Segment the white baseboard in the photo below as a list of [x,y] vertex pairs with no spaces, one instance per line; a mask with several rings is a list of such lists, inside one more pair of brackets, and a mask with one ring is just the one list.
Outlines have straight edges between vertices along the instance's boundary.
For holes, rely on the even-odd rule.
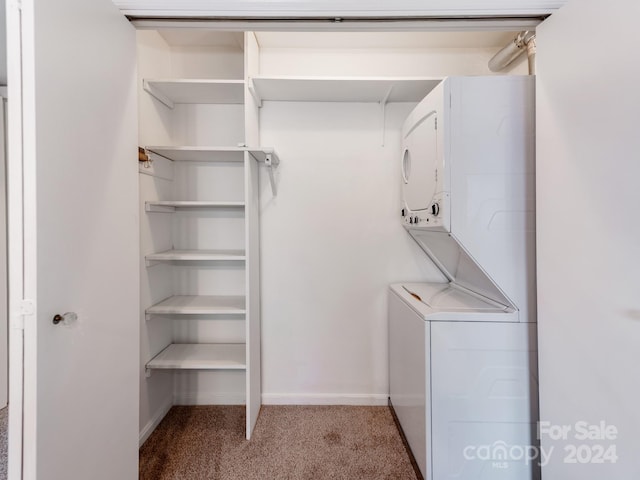
[[163,419],[169,411],[173,405],[173,404],[170,398],[156,413],[149,421],[144,427],[141,431],[139,435],[139,447],[141,447],[155,429]]
[[262,403],[265,405],[346,405],[369,406],[386,406],[388,403],[388,394],[298,394],[286,394],[262,393]]
[[245,397],[243,393],[219,393],[182,392],[178,393],[174,393],[173,405],[245,405]]

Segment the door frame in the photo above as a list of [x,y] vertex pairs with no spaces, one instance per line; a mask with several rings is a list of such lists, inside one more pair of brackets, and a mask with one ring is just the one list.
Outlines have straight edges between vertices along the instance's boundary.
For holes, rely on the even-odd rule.
[[[36,479],[36,432],[37,404],[36,399],[37,357],[36,299],[37,295],[36,161],[35,132],[36,128],[35,107],[35,89],[34,16],[33,0],[18,1],[8,0],[6,4],[8,81],[8,97],[13,100],[8,103],[7,164],[7,209],[9,308],[9,402],[8,479]],[[296,23],[269,18],[267,22],[256,23],[242,19],[237,22],[220,22],[205,20],[190,22],[190,26],[224,30],[265,31],[295,30],[304,31],[327,30],[340,31],[340,24],[332,24],[308,22]],[[531,19],[496,18],[479,20],[469,19],[448,22],[447,27],[454,26],[454,30],[507,30],[532,27],[539,22]],[[442,23],[428,20],[394,19],[393,26],[377,22],[365,22],[348,25],[351,30],[437,31],[442,29]],[[139,19],[132,22],[137,29],[164,27],[185,27],[185,20],[174,19]]]
[[6,171],[7,187],[7,267],[8,279],[9,367],[8,451],[8,478],[22,479],[23,399],[23,319],[20,307],[24,294],[24,277],[22,257],[24,253],[23,208],[22,145],[22,104],[21,33],[21,12],[16,3],[9,1],[6,5],[7,51],[7,95],[14,99],[8,106],[8,111],[7,146]]
[[[36,298],[37,274],[36,209],[35,144],[35,130],[35,61],[33,39],[33,2],[6,1],[8,97],[13,101],[8,102],[7,157],[7,226],[8,260],[9,360],[8,479],[36,479],[36,450],[36,375],[37,361]],[[29,97],[25,92],[34,92]]]

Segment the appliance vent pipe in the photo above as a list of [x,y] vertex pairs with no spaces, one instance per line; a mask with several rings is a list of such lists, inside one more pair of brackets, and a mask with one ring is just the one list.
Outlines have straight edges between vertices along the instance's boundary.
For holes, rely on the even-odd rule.
[[529,59],[529,74],[535,74],[535,55],[536,51],[535,38],[535,33],[530,31],[521,31],[513,40],[513,41],[503,48],[490,59],[489,64],[489,69],[494,72],[498,72],[504,69],[520,56],[526,49]]

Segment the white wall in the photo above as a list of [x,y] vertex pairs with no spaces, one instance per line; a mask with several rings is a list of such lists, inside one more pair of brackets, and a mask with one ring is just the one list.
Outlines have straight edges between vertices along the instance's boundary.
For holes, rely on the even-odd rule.
[[[379,104],[265,102],[260,114],[261,144],[275,147],[283,162],[278,169],[278,197],[272,198],[266,173],[261,179],[262,289],[263,350],[262,354],[263,398],[265,403],[339,403],[386,404],[388,392],[387,337],[387,287],[390,283],[404,281],[443,281],[440,274],[400,225],[401,188],[399,162],[401,146],[401,125],[415,104],[390,104],[387,109],[385,142],[382,147],[382,114]],[[487,74],[487,62],[497,49],[368,49],[346,50],[338,48],[262,48],[259,72],[264,75],[297,75],[443,76],[455,74]],[[525,73],[526,65],[519,63],[512,72]]]
[[[430,76],[437,77],[457,75],[492,75],[488,67],[488,61],[501,47],[473,48],[375,48],[337,48],[265,48],[261,50],[260,71],[261,75],[300,75],[371,76]],[[528,74],[526,56],[522,56],[501,74]]]
[[[596,0],[574,0],[538,28],[537,146],[538,298],[541,419],[556,425],[567,425],[573,428],[566,441],[554,441],[547,435],[542,436],[542,447],[556,449],[549,465],[543,468],[543,479],[631,479],[640,477],[640,409],[640,375],[638,371],[640,336],[640,225],[638,213],[640,202],[639,122],[640,100],[638,81],[640,74],[637,46],[630,40],[640,17],[640,4],[634,0],[616,0],[606,3]],[[587,455],[594,444],[617,447],[618,463],[567,463],[565,446],[587,444]],[[618,428],[618,437],[612,440],[579,441],[575,437],[575,424],[578,420],[596,424],[601,421]]]
[[6,2],[5,0],[0,0],[0,85],[7,85],[7,66],[6,37]]
[[281,103],[266,102],[261,111],[261,144],[276,147],[282,162],[278,170],[278,197],[272,198],[266,175],[261,178],[262,215],[261,219],[263,351],[262,355],[263,397],[265,403],[341,403],[386,404],[388,389],[387,353],[387,285],[397,281],[443,280],[400,224],[400,179],[399,175],[400,127],[413,104],[393,104],[388,108],[385,147],[381,146],[381,113],[378,104]]

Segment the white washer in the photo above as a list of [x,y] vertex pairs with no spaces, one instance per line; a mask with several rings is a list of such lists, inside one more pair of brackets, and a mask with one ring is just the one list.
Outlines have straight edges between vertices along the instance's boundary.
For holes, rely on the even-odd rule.
[[521,449],[536,447],[537,391],[536,324],[513,322],[514,310],[496,304],[447,284],[398,284],[390,286],[389,305],[390,399],[406,438],[425,480],[527,480],[541,478],[536,463],[517,458]]

